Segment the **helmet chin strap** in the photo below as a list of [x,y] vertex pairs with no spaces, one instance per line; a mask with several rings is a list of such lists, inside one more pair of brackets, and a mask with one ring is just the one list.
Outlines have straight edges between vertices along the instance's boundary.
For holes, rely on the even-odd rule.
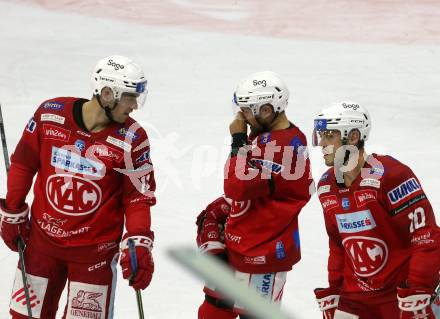
[[112,109],[110,106],[104,106],[102,103],[99,95],[96,95],[98,103],[100,106],[105,112],[105,114],[110,121],[111,122],[115,122],[115,121],[111,112],[116,108],[117,104],[116,102]]

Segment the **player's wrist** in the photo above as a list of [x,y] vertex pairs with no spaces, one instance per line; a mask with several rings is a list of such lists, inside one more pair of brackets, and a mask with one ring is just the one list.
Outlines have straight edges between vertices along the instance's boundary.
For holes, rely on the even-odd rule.
[[135,247],[142,247],[147,249],[151,252],[154,246],[154,237],[152,231],[150,236],[144,235],[131,235],[127,233],[123,238],[121,242],[120,247],[121,251],[127,249],[128,249],[128,241],[131,240],[134,242]]
[[11,224],[19,224],[28,221],[29,209],[28,205],[24,203],[20,209],[10,209],[7,207],[5,199],[0,199],[0,218],[3,222]]

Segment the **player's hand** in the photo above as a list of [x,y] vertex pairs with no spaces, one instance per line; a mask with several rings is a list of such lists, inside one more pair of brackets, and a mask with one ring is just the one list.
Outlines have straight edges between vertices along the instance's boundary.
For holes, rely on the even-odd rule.
[[222,196],[213,202],[197,216],[196,225],[198,225],[196,242],[201,252],[206,253],[214,254],[214,255],[223,253],[225,248],[224,243],[224,226],[227,217],[230,211],[230,206]]
[[29,237],[29,220],[28,216],[29,212],[29,208],[27,204],[25,204],[18,209],[9,209],[6,205],[5,199],[0,199],[0,234],[3,240],[8,247],[13,251],[18,251],[17,243],[20,236],[24,241],[26,243]]
[[400,319],[411,319],[415,318],[420,319],[435,319],[431,306],[432,289],[420,288],[402,288],[398,287],[398,305],[400,309]]
[[245,118],[242,112],[238,112],[236,115],[235,119],[232,121],[229,127],[230,133],[232,135],[238,133],[247,133],[247,123]]
[[[151,282],[154,270],[154,264],[151,252],[153,245],[153,241],[150,237],[142,236],[129,236],[126,234],[121,244],[121,256],[120,263],[122,270],[123,278],[129,280],[129,285],[133,287],[136,290],[142,290],[149,286],[150,282]],[[132,262],[127,243],[130,238],[134,241],[137,261],[137,270],[132,267],[133,263]]]
[[335,311],[337,308],[339,301],[339,289],[331,287],[327,288],[316,288],[314,291],[319,308],[322,311],[324,319],[333,319]]

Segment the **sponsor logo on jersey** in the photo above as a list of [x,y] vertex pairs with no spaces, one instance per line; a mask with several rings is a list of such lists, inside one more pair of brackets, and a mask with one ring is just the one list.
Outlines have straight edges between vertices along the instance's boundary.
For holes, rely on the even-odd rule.
[[265,133],[261,135],[261,144],[266,144],[270,142],[271,138],[271,133]]
[[326,193],[330,192],[331,186],[332,185],[323,185],[319,187],[317,191],[318,195],[319,196],[325,193]]
[[243,258],[243,262],[247,264],[266,264],[266,256],[244,256]]
[[426,196],[424,193],[420,193],[422,194],[417,195],[414,197],[405,202],[389,212],[390,216],[394,216],[398,214],[419,202],[428,198]]
[[368,190],[356,191],[354,192],[355,202],[356,200],[357,207],[362,207],[366,205],[367,203],[376,201],[377,199],[377,191],[373,190],[370,190],[366,189]]
[[31,132],[29,133],[33,133],[35,130],[37,125],[34,119],[34,117],[32,117],[28,122],[26,127],[26,131]]
[[374,229],[376,225],[375,221],[372,215],[370,210],[363,210],[365,211],[354,212],[356,213],[339,214],[335,215],[338,228],[340,233],[354,233]]
[[131,151],[132,146],[124,141],[121,140],[113,137],[112,136],[108,136],[106,140],[106,142],[124,150],[128,152]]
[[349,209],[351,204],[350,205],[350,200],[347,198],[342,198],[341,202],[341,206],[342,206],[344,210],[348,210]]
[[64,141],[68,141],[70,137],[71,131],[54,125],[48,124],[43,124],[43,139],[48,139]]
[[48,121],[55,122],[59,124],[64,124],[65,122],[65,117],[54,114],[48,113],[42,113],[40,119],[42,121]]
[[380,184],[381,184],[379,180],[371,178],[365,178],[367,179],[363,179],[360,183],[360,186],[363,187],[369,187],[380,188]]
[[124,127],[117,130],[116,129],[116,134],[117,134],[125,138],[127,137],[132,140],[130,141],[135,141],[139,138],[139,134]]
[[82,152],[83,151],[85,150],[85,146],[86,146],[84,141],[79,139],[77,140],[76,140],[74,144],[77,149]]
[[372,175],[375,175],[379,177],[379,178],[383,176],[384,172],[384,168],[382,167],[376,166],[372,166],[374,167],[371,167],[369,172],[371,176]]
[[115,242],[105,242],[107,243],[102,243],[98,244],[97,250],[98,252],[107,251],[111,249],[115,248],[119,245]]
[[323,197],[320,199],[322,206],[324,210],[329,210],[331,209],[339,206],[337,198],[335,195],[330,195],[332,196],[327,196]]
[[401,201],[406,198],[410,197],[411,195],[416,193],[422,190],[421,187],[415,178],[410,178],[399,185],[387,193],[389,199],[391,204],[395,204]]
[[61,225],[43,220],[41,219],[37,219],[37,222],[41,229],[49,236],[56,238],[67,238],[76,235],[87,233],[90,229],[91,227],[87,226],[72,230],[66,230],[60,227]]
[[[27,280],[30,296],[30,305],[32,312],[32,318],[41,318],[41,312],[47,289],[48,283],[48,279],[43,277],[33,275],[29,274],[26,274]],[[23,286],[22,276],[21,271],[17,268],[15,276],[14,285],[10,304],[10,308],[16,312],[28,318],[27,304],[26,303],[25,292]]]
[[103,163],[95,161],[88,159],[68,150],[60,148],[53,146],[52,149],[51,165],[64,171],[97,177],[102,177],[105,167]]
[[258,165],[267,170],[276,174],[279,174],[282,170],[283,172],[284,166],[282,165],[268,160],[260,159],[252,158],[251,160],[250,158],[250,163],[255,166]]
[[151,162],[150,161],[150,150],[148,150],[146,151],[139,156],[135,161],[137,163]]
[[42,105],[42,107],[45,109],[49,109],[57,111],[62,110],[64,108],[64,104],[59,102],[47,102]]
[[79,130],[75,131],[78,132],[76,133],[85,137],[90,138],[91,136],[91,134],[89,134],[83,131]]
[[232,234],[227,232],[225,232],[225,239],[228,241],[238,244],[240,244],[241,238],[243,237],[236,235]]
[[123,157],[123,156],[122,152],[116,150],[106,145],[101,144],[97,144],[93,146],[94,153],[96,154],[96,155],[105,159],[115,160],[117,162],[121,162]]
[[65,174],[56,174],[48,177],[46,184],[46,193],[48,201],[53,208],[60,213],[72,216],[81,216],[93,213],[100,206],[102,198],[102,193],[100,188],[97,184],[90,180],[76,176]]
[[386,264],[388,259],[388,247],[384,241],[376,238],[359,236],[346,237],[342,242],[343,246],[352,263],[353,269],[356,274],[361,277],[369,277],[374,275],[381,271]]
[[433,239],[431,239],[431,232],[428,231],[427,233],[421,234],[412,237],[411,242],[412,244],[421,245],[426,245],[434,243],[436,241]]
[[285,259],[286,258],[286,254],[283,242],[282,241],[278,241],[276,244],[276,258],[279,260]]
[[69,318],[75,319],[84,318],[106,318],[106,304],[108,287],[105,285],[95,285],[72,281],[70,284],[69,296],[67,313]]

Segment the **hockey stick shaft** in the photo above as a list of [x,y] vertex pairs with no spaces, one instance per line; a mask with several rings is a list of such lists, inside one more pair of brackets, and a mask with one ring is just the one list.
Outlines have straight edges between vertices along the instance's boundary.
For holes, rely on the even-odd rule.
[[1,103],[0,106],[0,132],[2,144],[4,159],[6,169],[6,173],[8,174],[10,165],[8,152],[7,147],[5,131],[4,127],[4,123],[2,114]]
[[[20,260],[21,271],[24,291],[25,293],[25,297],[27,309],[29,319],[32,319],[32,312],[30,299],[29,288],[27,280],[26,273],[24,253],[25,246],[24,241],[20,236],[17,243]],[[7,176],[9,171],[10,166],[9,157],[7,147],[5,131],[4,126],[4,122],[2,114],[1,103],[0,106],[0,132],[2,144],[4,159],[6,171]]]
[[[130,261],[132,270],[132,274],[129,279],[131,281],[135,278],[138,270],[137,258],[134,240],[130,239],[127,241],[130,257]],[[136,297],[138,309],[139,317],[140,319],[144,319],[143,305],[141,292],[140,290],[136,290]]]

